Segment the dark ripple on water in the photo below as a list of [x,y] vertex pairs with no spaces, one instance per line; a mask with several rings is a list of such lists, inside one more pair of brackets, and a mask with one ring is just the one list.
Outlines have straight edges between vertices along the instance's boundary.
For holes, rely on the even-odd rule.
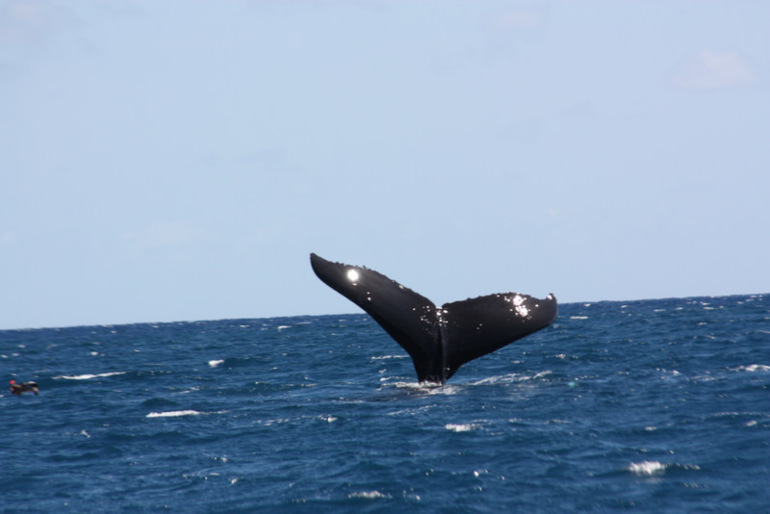
[[64,507],[89,511],[156,511],[167,507],[184,511],[373,511],[401,509],[434,512],[542,512],[636,510],[651,512],[741,512],[766,509],[770,502],[770,319],[765,295],[564,305],[554,326],[465,366],[443,387],[417,385],[410,359],[368,316],[356,315],[8,331],[0,331],[0,359],[9,379],[38,381],[40,396],[0,396],[5,437],[0,453],[5,472],[0,479],[3,512],[50,511]]

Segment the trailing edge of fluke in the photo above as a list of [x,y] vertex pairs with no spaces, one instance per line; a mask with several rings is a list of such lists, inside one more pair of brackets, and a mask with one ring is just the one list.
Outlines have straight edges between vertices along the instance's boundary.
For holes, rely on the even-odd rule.
[[325,283],[363,309],[399,343],[411,357],[420,382],[445,383],[463,364],[494,351],[550,325],[556,318],[558,309],[556,298],[550,293],[544,300],[517,293],[500,293],[449,303],[437,308],[430,300],[392,280],[379,272],[362,267],[327,261],[312,252],[310,259],[315,274]]

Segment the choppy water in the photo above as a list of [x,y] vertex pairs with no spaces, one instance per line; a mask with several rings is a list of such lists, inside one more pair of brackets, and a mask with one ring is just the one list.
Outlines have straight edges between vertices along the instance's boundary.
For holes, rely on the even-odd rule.
[[40,395],[0,395],[0,418],[4,432],[0,447],[0,512],[92,511],[272,512],[281,511],[549,512],[630,510],[642,512],[767,512],[770,508],[770,312],[767,295],[562,305],[555,325],[465,366],[443,387],[418,386],[410,358],[366,314],[351,315],[0,331],[0,369],[7,380],[37,380]]

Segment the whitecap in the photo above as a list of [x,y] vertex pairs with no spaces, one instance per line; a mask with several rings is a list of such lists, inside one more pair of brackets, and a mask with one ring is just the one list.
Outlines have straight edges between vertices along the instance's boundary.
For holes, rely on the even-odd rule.
[[590,318],[587,316],[570,316],[569,319],[574,320],[585,320]]
[[380,492],[375,490],[376,491],[369,491],[355,492],[348,494],[348,498],[375,499],[391,498],[391,496]]
[[461,391],[461,387],[456,385],[449,385],[445,384],[437,388],[435,386],[431,389],[425,392],[429,395],[454,395]]
[[455,433],[467,432],[475,430],[480,427],[476,424],[468,423],[470,424],[447,424],[443,427],[450,431],[457,432]]
[[222,359],[218,359],[220,360],[212,360],[208,361],[208,365],[211,367],[216,367],[222,364],[225,361]]
[[112,372],[97,374],[87,374],[71,376],[69,375],[65,375],[53,377],[55,379],[80,380],[87,380],[95,378],[99,378],[112,376],[121,375],[128,373],[126,370],[121,372]]
[[544,370],[531,375],[525,375],[513,373],[497,376],[489,377],[472,382],[470,385],[486,385],[509,384],[539,379],[552,374],[552,371],[548,370]]
[[378,390],[383,390],[389,388],[394,387],[423,395],[453,395],[462,390],[460,386],[436,383],[432,382],[406,382],[402,381],[388,382],[389,377],[384,377],[380,379],[382,383]]
[[770,371],[770,366],[766,365],[756,364],[745,366],[740,366],[735,370],[738,371],[754,372],[759,371]]
[[646,476],[659,475],[664,473],[668,465],[655,461],[645,461],[638,463],[632,463],[625,469],[637,475],[642,475]]
[[427,405],[422,407],[414,408],[410,408],[393,411],[386,414],[389,416],[401,416],[406,415],[413,416],[422,413],[430,411],[433,407],[433,405]]
[[370,357],[370,360],[380,360],[397,359],[401,359],[406,358],[409,356],[407,355],[386,355],[382,356],[374,356]]
[[182,410],[180,411],[152,412],[146,415],[147,418],[166,417],[175,417],[195,415],[199,415],[204,414],[198,411],[192,410]]
[[271,426],[285,423],[293,421],[292,420],[292,418],[275,418],[277,419],[259,420],[258,419],[257,423],[264,426]]
[[489,377],[472,382],[469,384],[474,386],[483,385],[507,384],[517,381],[518,374],[513,373],[500,376],[495,376]]
[[422,391],[426,392],[430,392],[431,390],[441,388],[442,384],[438,383],[428,382],[406,382],[399,381],[390,383],[386,385],[391,385],[396,387],[400,389],[406,389]]

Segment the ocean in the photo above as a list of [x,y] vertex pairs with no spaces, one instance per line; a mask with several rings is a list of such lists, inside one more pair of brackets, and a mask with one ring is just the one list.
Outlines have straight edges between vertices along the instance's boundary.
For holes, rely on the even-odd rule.
[[[554,325],[465,365],[443,386],[418,385],[412,363],[404,351],[366,314],[358,314],[0,331],[0,368],[6,384],[0,394],[1,443],[0,512],[398,512],[737,512],[770,512],[770,307],[767,295],[563,304]],[[40,394],[11,395],[6,386],[11,379],[38,382]]]

